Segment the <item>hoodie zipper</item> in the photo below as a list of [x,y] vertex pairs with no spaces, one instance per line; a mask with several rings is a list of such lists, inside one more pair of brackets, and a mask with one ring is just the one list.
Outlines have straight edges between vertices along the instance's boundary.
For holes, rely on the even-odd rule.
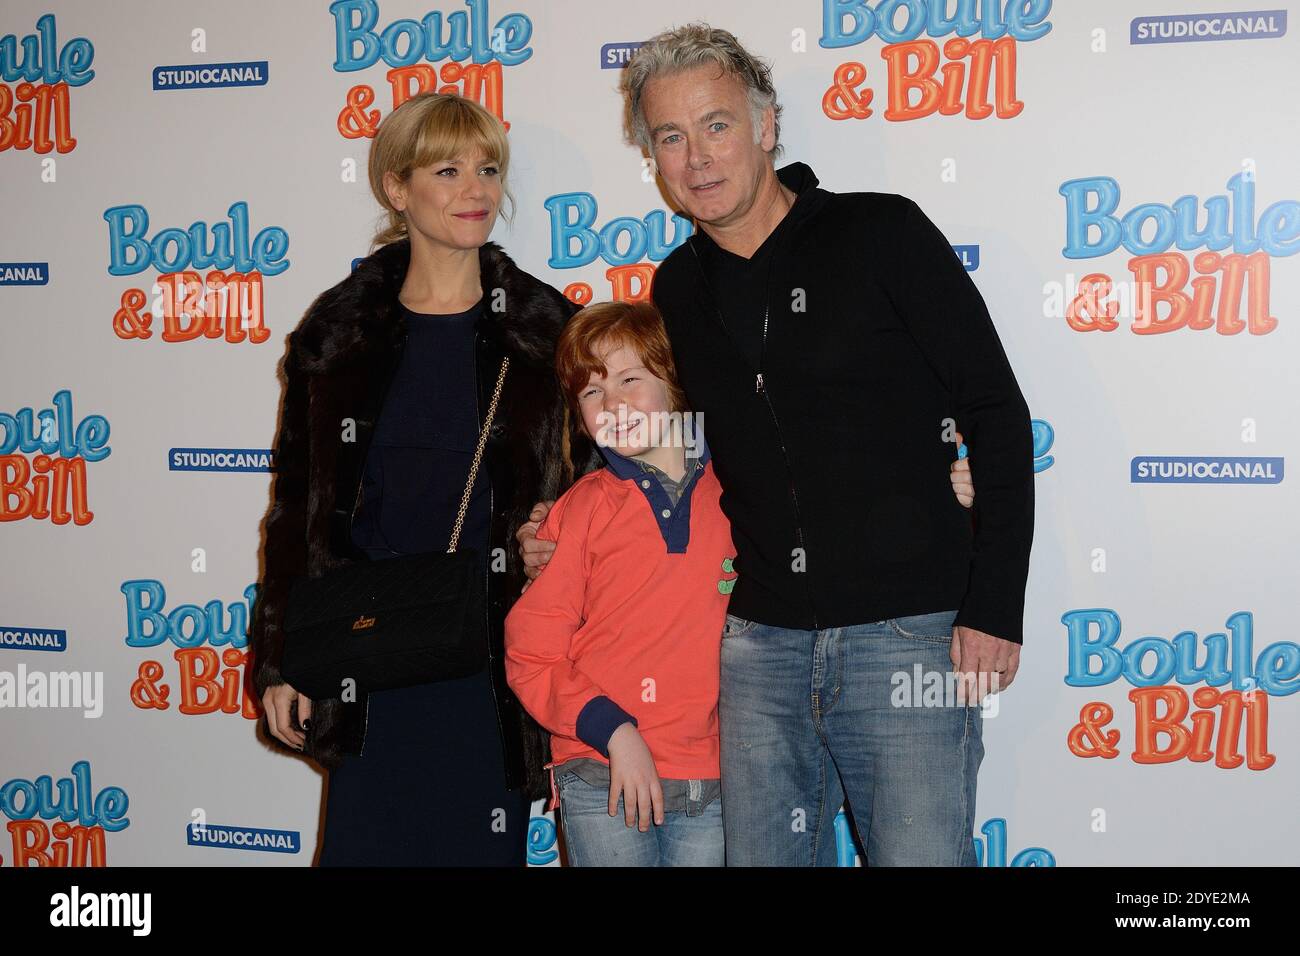
[[[787,474],[790,495],[794,512],[796,543],[807,561],[807,550],[804,542],[801,515],[798,503],[793,471],[779,421],[764,383],[762,370],[769,324],[772,273],[781,250],[777,248],[772,251],[772,260],[769,264],[764,304],[763,328],[758,369],[756,370],[755,391],[765,402],[777,433],[778,441]],[[688,244],[695,255],[695,260],[713,304],[715,313],[737,353],[743,360],[743,355],[726,322],[703,267],[694,242],[688,240]],[[806,599],[813,618],[813,630],[819,629],[816,609],[805,570],[803,574]]]

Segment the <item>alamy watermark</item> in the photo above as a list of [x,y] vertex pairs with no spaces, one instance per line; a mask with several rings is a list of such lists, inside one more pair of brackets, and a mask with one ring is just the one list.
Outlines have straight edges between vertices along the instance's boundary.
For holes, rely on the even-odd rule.
[[26,665],[20,663],[15,672],[0,670],[0,708],[30,708],[35,709],[80,708],[86,718],[99,718],[103,711],[103,672],[28,671]]

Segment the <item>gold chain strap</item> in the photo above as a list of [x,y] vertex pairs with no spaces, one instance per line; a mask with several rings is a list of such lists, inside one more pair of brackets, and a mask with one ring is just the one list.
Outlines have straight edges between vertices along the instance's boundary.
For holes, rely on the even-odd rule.
[[447,553],[455,552],[457,546],[472,489],[485,447],[488,435],[499,400],[510,359],[506,355],[503,360],[484,424],[481,431],[472,463],[467,483],[460,502]]

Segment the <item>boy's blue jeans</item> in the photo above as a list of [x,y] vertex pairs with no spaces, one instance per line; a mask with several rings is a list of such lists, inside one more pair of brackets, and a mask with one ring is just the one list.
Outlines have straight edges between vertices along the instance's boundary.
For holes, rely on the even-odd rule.
[[727,866],[832,866],[836,865],[835,815],[846,796],[869,866],[976,866],[973,841],[976,780],[983,753],[980,705],[957,705],[951,696],[941,697],[940,706],[911,706],[918,663],[923,675],[950,672],[954,610],[814,631],[773,627],[727,615],[722,642],[720,702],[721,781]]
[[623,866],[630,867],[675,866],[720,867],[724,865],[724,840],[721,799],[715,798],[705,806],[697,797],[700,781],[691,781],[685,810],[665,812],[663,826],[651,823],[647,832],[626,825],[623,797],[620,793],[616,817],[608,814],[609,788],[589,784],[572,771],[560,769],[555,773],[569,865],[577,866]]

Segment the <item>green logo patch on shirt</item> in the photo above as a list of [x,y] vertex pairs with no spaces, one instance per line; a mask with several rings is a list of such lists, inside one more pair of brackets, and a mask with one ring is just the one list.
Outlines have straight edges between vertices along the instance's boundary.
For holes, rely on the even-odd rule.
[[[717,585],[719,592],[725,595],[729,595],[734,588],[736,577],[728,579],[726,578],[719,580]],[[734,556],[723,559],[721,566],[724,574],[737,574],[734,570],[733,563]]]

